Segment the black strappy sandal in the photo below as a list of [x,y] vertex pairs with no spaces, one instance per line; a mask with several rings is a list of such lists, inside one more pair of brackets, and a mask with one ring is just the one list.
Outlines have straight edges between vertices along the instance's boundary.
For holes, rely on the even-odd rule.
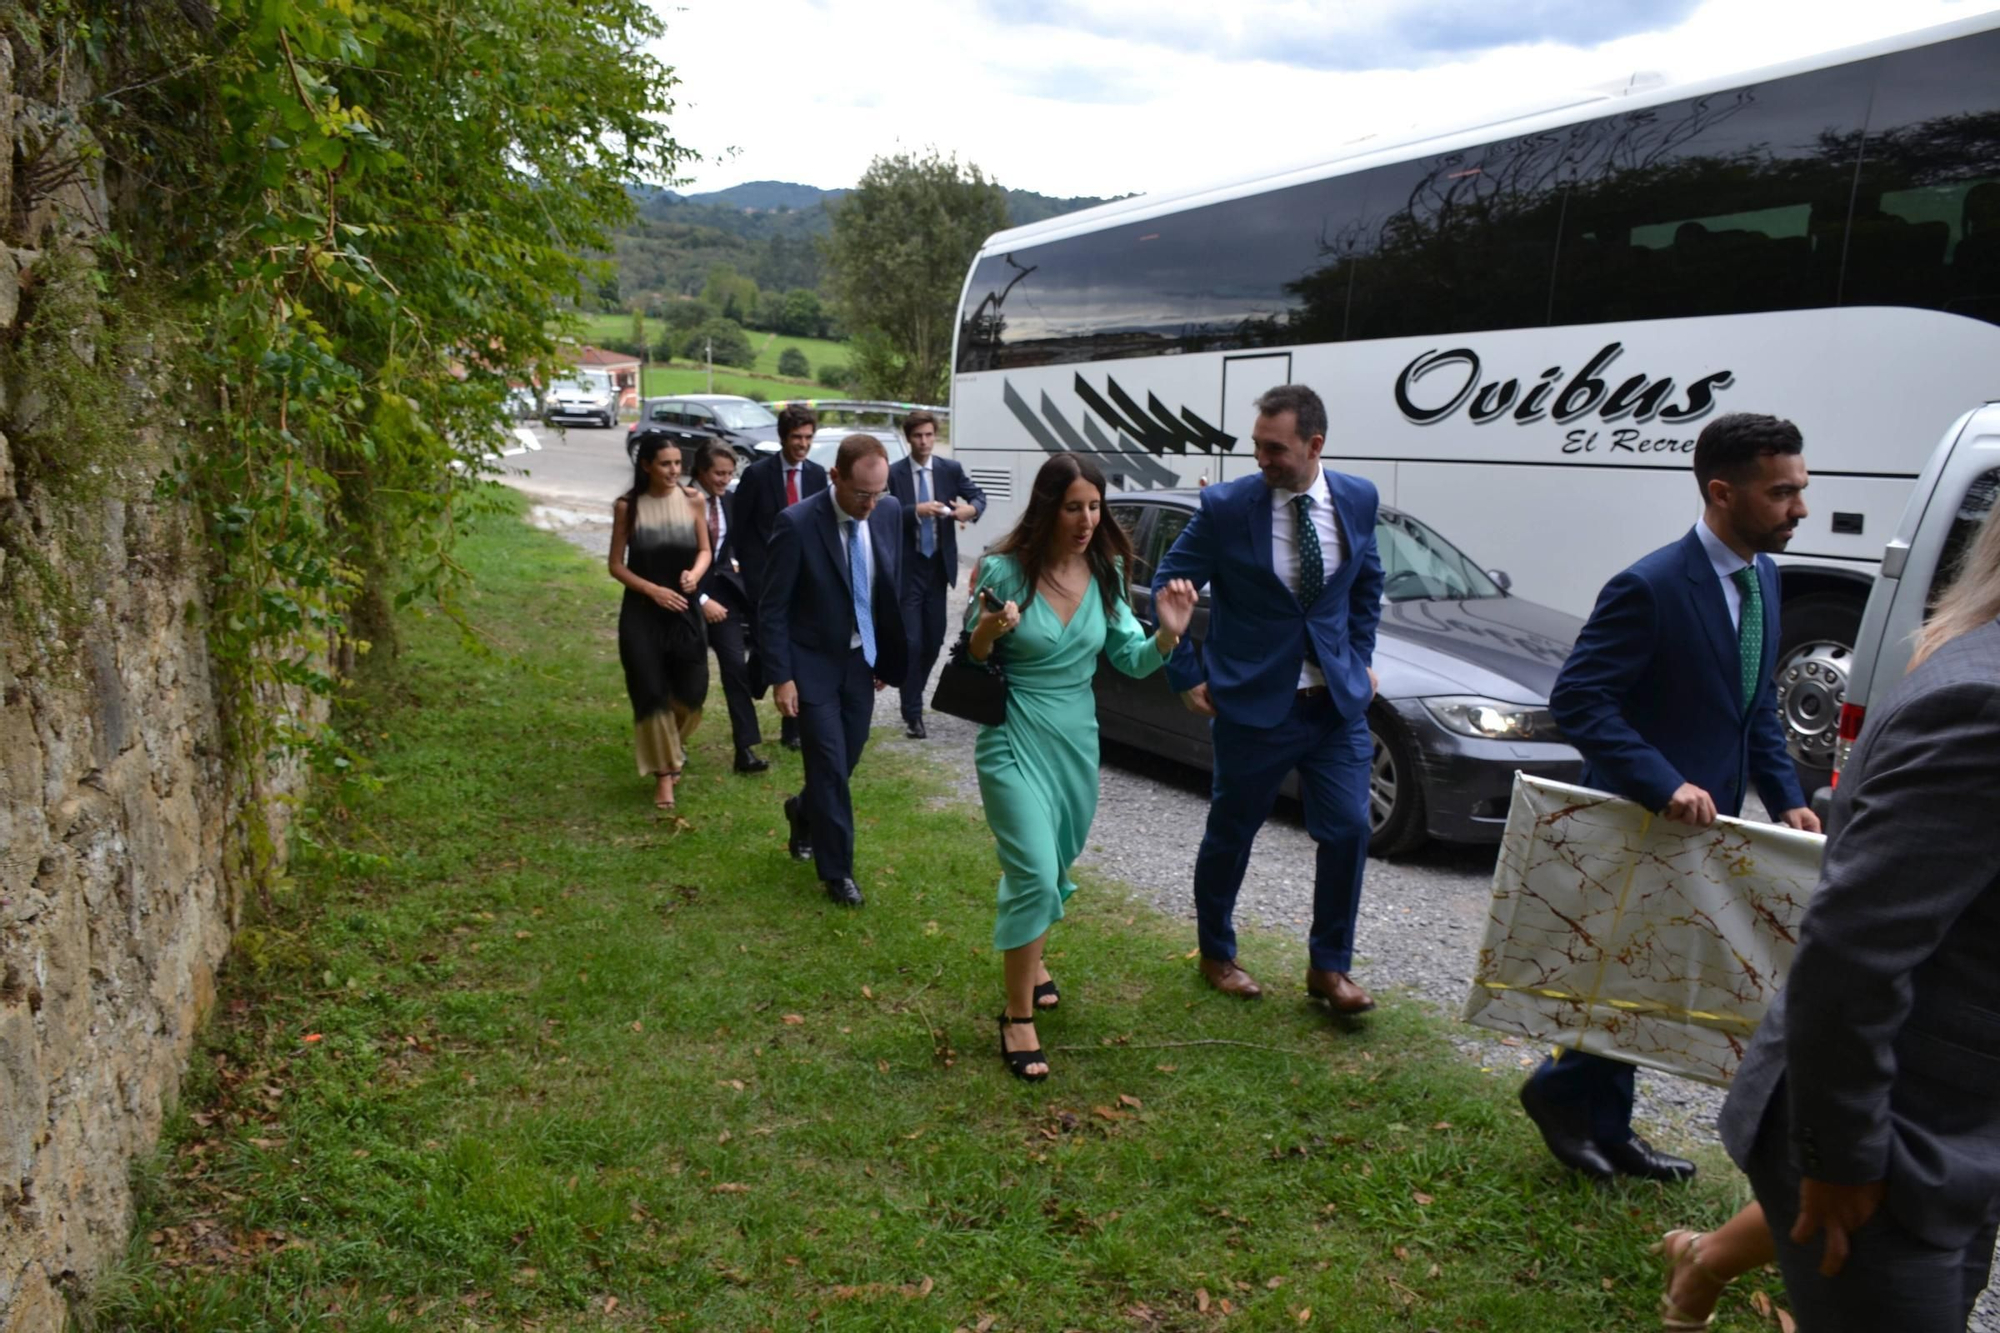
[[[1060,1002],[1060,994],[1055,979],[1034,985],[1032,996],[1035,1007],[1040,1013],[1056,1009]],[[1045,998],[1049,1000],[1047,1004],[1042,1003]]]
[[1005,1047],[1004,1032],[1007,1025],[1031,1025],[1036,1020],[1032,1017],[1018,1018],[1003,1014],[997,1017],[1001,1027],[1000,1052],[1003,1060],[1015,1077],[1031,1082],[1043,1081],[1048,1075],[1047,1070],[1033,1074],[1026,1072],[1029,1065],[1047,1063],[1042,1051],[1038,1048],[1025,1051],[1011,1051]]

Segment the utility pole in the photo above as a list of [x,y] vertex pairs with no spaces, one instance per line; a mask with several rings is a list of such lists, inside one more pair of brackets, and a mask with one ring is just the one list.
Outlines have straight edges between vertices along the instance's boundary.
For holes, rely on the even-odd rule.
[[707,365],[707,392],[713,394],[713,370],[712,337],[707,337],[705,341],[705,350]]

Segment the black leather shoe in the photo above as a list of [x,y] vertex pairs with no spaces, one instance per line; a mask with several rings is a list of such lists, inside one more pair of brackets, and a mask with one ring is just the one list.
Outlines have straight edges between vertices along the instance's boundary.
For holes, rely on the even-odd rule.
[[863,897],[856,883],[850,877],[837,880],[823,880],[822,884],[829,898],[837,905],[859,907],[863,905]]
[[769,762],[756,754],[752,749],[746,748],[737,752],[734,764],[734,771],[740,774],[753,774],[769,770]]
[[1615,1170],[1624,1175],[1670,1183],[1684,1183],[1696,1174],[1696,1165],[1691,1161],[1661,1152],[1635,1134],[1623,1143],[1596,1145]]
[[782,738],[781,743],[784,748],[791,751],[797,752],[802,750],[802,741],[796,736]]
[[793,860],[806,861],[812,858],[809,826],[797,797],[786,797],[783,809],[789,825],[788,842],[788,851]]
[[1551,1155],[1561,1164],[1593,1180],[1602,1181],[1611,1179],[1616,1170],[1604,1152],[1575,1121],[1574,1117],[1547,1102],[1531,1083],[1524,1083],[1519,1093],[1520,1104],[1540,1133]]
[[909,720],[906,724],[906,737],[910,739],[919,740],[927,739],[927,730],[925,724],[921,718]]

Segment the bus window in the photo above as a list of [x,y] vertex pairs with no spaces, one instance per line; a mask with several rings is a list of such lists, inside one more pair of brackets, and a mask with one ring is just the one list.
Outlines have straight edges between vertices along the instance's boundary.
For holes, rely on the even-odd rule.
[[1555,321],[1563,324],[1791,309],[1834,303],[1839,273],[1840,250],[1875,63],[1865,61],[1587,122],[1568,131],[1570,187],[1555,281]]
[[1923,305],[2000,323],[2000,82],[1993,73],[2000,65],[2000,32],[1991,31],[1884,57],[1868,127],[1847,249],[1841,304]]

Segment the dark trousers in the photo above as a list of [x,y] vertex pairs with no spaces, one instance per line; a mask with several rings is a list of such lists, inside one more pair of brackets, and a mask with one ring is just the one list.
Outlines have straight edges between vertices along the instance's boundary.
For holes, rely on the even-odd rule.
[[951,578],[939,554],[927,558],[913,553],[905,563],[901,612],[908,649],[909,673],[901,690],[901,710],[906,723],[920,720],[924,712],[925,692],[943,643],[946,627],[946,591]]
[[740,752],[761,742],[761,733],[755,709],[748,668],[748,646],[745,614],[731,607],[725,619],[707,624],[708,639],[716,658],[730,720],[734,748]]
[[1573,1132],[1585,1134],[1603,1145],[1618,1145],[1632,1137],[1631,1119],[1635,1098],[1635,1068],[1628,1063],[1581,1051],[1567,1050],[1544,1061],[1528,1078],[1545,1101],[1567,1112],[1572,1119]]
[[806,782],[798,798],[807,816],[817,874],[821,880],[839,880],[852,876],[854,831],[849,781],[868,739],[875,695],[872,672],[859,648],[846,653],[835,692],[809,701],[801,697],[798,720]]
[[1312,698],[1298,697],[1287,720],[1272,728],[1247,727],[1219,717],[1212,724],[1214,758],[1211,808],[1195,865],[1194,890],[1201,955],[1219,961],[1234,959],[1236,946],[1232,914],[1256,834],[1269,814],[1286,774],[1298,770],[1308,832],[1317,845],[1313,920],[1308,942],[1312,968],[1345,973],[1351,969],[1355,924],[1369,836],[1368,787],[1372,749],[1365,717],[1339,718],[1324,693]]
[[1821,1277],[1816,1269],[1823,1251],[1824,1232],[1800,1246],[1788,1238],[1797,1216],[1800,1173],[1790,1164],[1788,1099],[1782,1083],[1773,1094],[1745,1167],[1774,1237],[1790,1306],[1803,1333],[1963,1333],[1976,1300],[1989,1281],[1996,1236],[1991,1223],[1977,1232],[1960,1248],[1932,1246],[1902,1226],[1884,1207],[1850,1237],[1850,1255],[1836,1278]]

